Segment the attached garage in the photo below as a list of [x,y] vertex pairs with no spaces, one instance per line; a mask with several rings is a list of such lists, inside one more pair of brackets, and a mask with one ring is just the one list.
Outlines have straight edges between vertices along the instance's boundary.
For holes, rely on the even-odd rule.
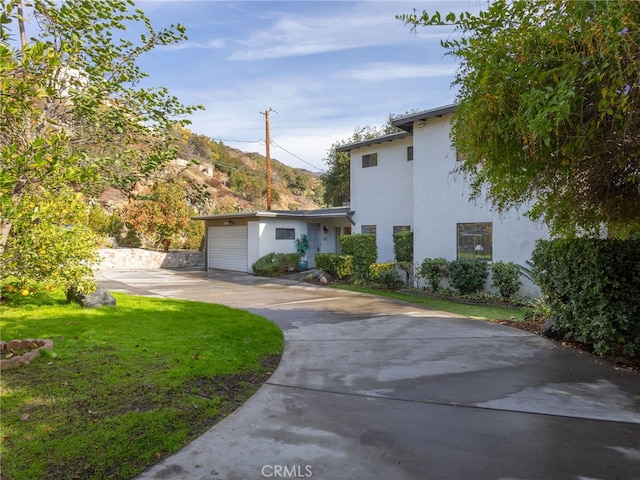
[[247,272],[248,268],[248,229],[246,225],[240,226],[212,226],[208,227],[208,242],[207,249],[208,257],[207,265],[211,268],[236,271]]
[[[253,263],[266,254],[274,252],[284,253],[295,252],[295,239],[304,234],[315,240],[314,249],[311,254],[307,253],[307,258],[312,260],[315,253],[336,252],[340,235],[349,231],[353,223],[351,217],[354,213],[347,207],[333,207],[316,210],[278,210],[220,214],[193,217],[194,220],[204,220],[206,227],[206,268],[251,273]],[[293,236],[282,236],[282,229]],[[308,265],[314,265],[311,260]]]

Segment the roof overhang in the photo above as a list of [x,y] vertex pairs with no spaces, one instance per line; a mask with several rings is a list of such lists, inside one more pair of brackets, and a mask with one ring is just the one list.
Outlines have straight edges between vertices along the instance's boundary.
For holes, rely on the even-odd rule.
[[414,122],[425,121],[430,118],[439,117],[455,112],[457,108],[457,104],[452,104],[445,106],[436,108],[396,118],[391,123],[392,126],[399,128],[408,132],[412,132],[413,128]]
[[341,146],[336,148],[336,152],[348,152],[354,149],[359,148],[375,145],[402,139],[406,138],[411,136],[411,132],[405,131],[403,132],[399,132],[375,138],[369,139],[362,141]]
[[350,207],[335,207],[312,210],[280,210],[258,211],[222,214],[199,216],[192,217],[193,220],[221,220],[233,218],[245,218],[249,219],[262,218],[295,218],[299,219],[312,218],[316,219],[325,218],[348,218],[354,213]]

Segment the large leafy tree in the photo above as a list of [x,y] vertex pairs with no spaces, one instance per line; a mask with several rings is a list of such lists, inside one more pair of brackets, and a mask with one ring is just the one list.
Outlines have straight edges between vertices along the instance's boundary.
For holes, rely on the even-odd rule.
[[[61,194],[71,189],[91,195],[110,183],[126,189],[140,179],[147,178],[176,154],[171,142],[176,123],[185,123],[184,117],[197,107],[184,106],[164,88],[141,88],[140,83],[147,75],[136,65],[140,56],[157,46],[175,43],[185,38],[181,25],[155,30],[143,12],[133,8],[133,1],[95,0],[68,0],[61,3],[50,0],[33,0],[23,13],[22,0],[0,0],[0,157],[2,164],[0,171],[0,268],[15,263],[20,232],[11,230],[15,221],[42,210],[38,200],[64,205],[65,197]],[[78,255],[71,245],[67,255]],[[48,234],[45,228],[41,233],[43,241]],[[60,258],[60,268],[67,268]]]
[[476,15],[469,13],[441,15],[428,13],[404,15],[399,18],[414,26],[454,24],[458,33],[441,43],[449,53],[462,61],[453,85],[458,88],[453,141],[467,155],[461,169],[471,176],[475,196],[486,194],[499,210],[526,204],[532,217],[542,219],[558,234],[597,233],[605,224],[610,234],[625,235],[628,226],[640,222],[640,37],[640,4],[632,0],[608,1],[496,0]]

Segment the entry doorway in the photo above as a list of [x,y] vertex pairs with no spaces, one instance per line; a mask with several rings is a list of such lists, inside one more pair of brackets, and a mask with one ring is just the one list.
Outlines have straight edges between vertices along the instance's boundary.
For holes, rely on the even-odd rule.
[[321,243],[321,227],[319,223],[308,223],[307,226],[307,233],[309,241],[309,249],[307,253],[308,268],[315,268],[315,260],[314,258],[316,253],[320,253]]

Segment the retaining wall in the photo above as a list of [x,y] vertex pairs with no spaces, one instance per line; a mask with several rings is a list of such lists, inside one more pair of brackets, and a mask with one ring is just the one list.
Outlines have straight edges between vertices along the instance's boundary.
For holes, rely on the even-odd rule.
[[138,270],[164,268],[189,267],[200,267],[204,268],[205,262],[204,252],[195,250],[181,250],[171,251],[167,253],[133,248],[117,248],[115,249],[99,249],[99,254],[103,261],[94,269],[98,271],[119,270]]

